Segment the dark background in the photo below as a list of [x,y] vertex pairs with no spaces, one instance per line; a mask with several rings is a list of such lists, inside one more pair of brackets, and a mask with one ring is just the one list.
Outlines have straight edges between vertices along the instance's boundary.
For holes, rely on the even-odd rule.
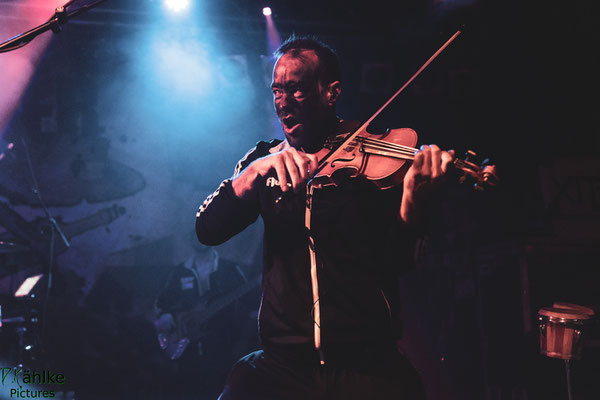
[[[501,187],[479,193],[466,186],[450,185],[432,212],[431,231],[416,268],[402,277],[405,352],[422,374],[431,399],[567,399],[563,361],[539,356],[537,310],[559,300],[599,308],[600,165],[597,154],[598,24],[594,2],[442,1],[414,0],[399,2],[316,1],[290,2],[226,1],[198,3],[186,19],[174,23],[165,17],[159,1],[108,1],[68,23],[50,44],[3,139],[15,143],[13,156],[0,160],[0,221],[2,240],[20,244],[28,250],[0,253],[5,300],[2,309],[17,315],[22,312],[9,296],[26,276],[47,271],[50,237],[40,202],[29,189],[31,178],[26,160],[28,147],[42,196],[59,223],[67,224],[95,215],[104,216],[78,230],[67,250],[56,237],[53,296],[49,299],[44,340],[37,325],[28,328],[26,339],[37,344],[27,360],[33,367],[63,371],[76,398],[216,398],[233,361],[259,347],[254,321],[260,296],[256,286],[232,302],[207,324],[203,357],[190,351],[173,363],[158,348],[152,322],[152,304],[170,271],[181,259],[179,243],[193,229],[194,211],[256,141],[278,135],[273,128],[265,22],[259,10],[268,4],[282,39],[292,34],[316,34],[339,52],[343,71],[343,90],[338,109],[341,118],[365,120],[459,28],[463,34],[374,122],[372,130],[407,126],[417,130],[421,143],[434,143],[462,154],[470,148],[499,166]],[[218,250],[224,264],[237,264],[249,277],[257,274],[260,262],[260,222],[251,233]],[[577,400],[598,398],[599,350],[597,339],[588,342],[583,360],[573,362],[573,385]],[[183,91],[166,78],[182,74],[187,64],[165,62],[186,53],[209,61],[212,90]],[[8,365],[18,362],[16,329],[2,327],[3,362]],[[155,59],[157,49],[182,49]],[[189,87],[206,82],[190,76]],[[37,288],[44,299],[43,283]]]

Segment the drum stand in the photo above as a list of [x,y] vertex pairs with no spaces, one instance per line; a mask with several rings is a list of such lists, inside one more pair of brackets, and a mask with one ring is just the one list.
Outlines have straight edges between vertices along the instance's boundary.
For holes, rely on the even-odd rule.
[[564,359],[565,367],[567,386],[568,398],[569,400],[573,400],[572,392],[571,379],[570,363],[570,359]]

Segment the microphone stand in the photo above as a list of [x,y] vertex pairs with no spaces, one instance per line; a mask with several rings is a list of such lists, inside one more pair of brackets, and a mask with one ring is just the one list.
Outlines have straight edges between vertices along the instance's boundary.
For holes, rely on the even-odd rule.
[[42,319],[40,335],[41,340],[42,352],[45,352],[44,348],[45,334],[47,323],[47,312],[53,281],[54,252],[55,248],[55,234],[57,231],[59,235],[66,247],[69,248],[70,244],[66,236],[50,212],[42,198],[37,181],[33,166],[29,149],[27,143],[22,136],[22,142],[32,180],[32,190],[38,199],[50,224],[50,235],[49,258],[47,272],[47,281],[46,294],[44,297],[42,311]]
[[61,32],[61,25],[67,22],[72,17],[80,13],[88,10],[107,0],[98,0],[88,5],[79,8],[71,12],[67,12],[67,7],[76,0],[72,0],[62,6],[57,7],[53,16],[46,22],[39,26],[12,38],[0,44],[0,53],[17,49],[24,46],[30,42],[36,37],[42,33],[51,30],[55,33]]

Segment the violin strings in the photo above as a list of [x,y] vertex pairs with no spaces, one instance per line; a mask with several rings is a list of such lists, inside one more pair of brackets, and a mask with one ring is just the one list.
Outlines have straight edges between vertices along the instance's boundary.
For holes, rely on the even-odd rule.
[[[418,149],[390,142],[388,142],[383,140],[358,136],[352,142],[355,146],[357,142],[364,144],[365,150],[375,150],[386,151],[394,154],[403,159],[414,160],[414,154]],[[466,161],[459,159],[455,159],[453,162],[454,166],[466,172],[468,171],[475,172],[473,165]]]
[[[397,152],[403,155],[410,156],[410,159],[414,159],[414,154],[417,150],[417,149],[377,139],[361,137],[360,136],[359,141],[369,145],[370,148],[383,150],[383,149]],[[473,169],[473,166],[468,162],[458,158],[453,161],[458,167],[464,168]]]
[[403,158],[410,159],[410,160],[414,159],[414,154],[416,150],[412,148],[405,146],[380,140],[361,137],[359,141],[365,144],[366,148],[373,149],[388,151],[399,155]]
[[359,136],[353,140],[352,143],[355,146],[357,141],[364,144],[369,145],[369,148],[378,149],[383,149],[408,155],[413,156],[417,149],[385,141],[377,139],[369,138]]
[[[377,150],[388,151],[396,154],[401,158],[410,160],[414,160],[414,153],[417,149],[384,141],[383,140],[361,137],[358,140],[363,143],[366,150]],[[454,159],[453,165],[465,172],[476,172],[478,168],[474,168],[472,164],[466,161],[459,159]]]
[[360,137],[360,141],[372,143],[381,145],[390,148],[401,150],[406,152],[410,152],[412,154],[417,151],[417,149],[402,145],[378,139],[364,137]]
[[372,144],[364,144],[364,149],[365,153],[373,152],[378,151],[384,152],[387,154],[381,154],[389,157],[393,157],[408,160],[414,160],[414,155],[411,153],[403,152]]

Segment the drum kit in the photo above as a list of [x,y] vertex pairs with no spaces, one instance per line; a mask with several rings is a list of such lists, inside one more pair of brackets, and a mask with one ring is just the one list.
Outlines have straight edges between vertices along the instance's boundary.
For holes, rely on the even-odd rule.
[[567,384],[568,399],[573,400],[573,395],[571,381],[570,361],[582,359],[585,338],[588,330],[595,322],[594,313],[593,309],[581,305],[559,302],[555,302],[552,307],[547,307],[541,308],[538,312],[540,339],[540,350],[541,354],[550,357],[564,360]]

